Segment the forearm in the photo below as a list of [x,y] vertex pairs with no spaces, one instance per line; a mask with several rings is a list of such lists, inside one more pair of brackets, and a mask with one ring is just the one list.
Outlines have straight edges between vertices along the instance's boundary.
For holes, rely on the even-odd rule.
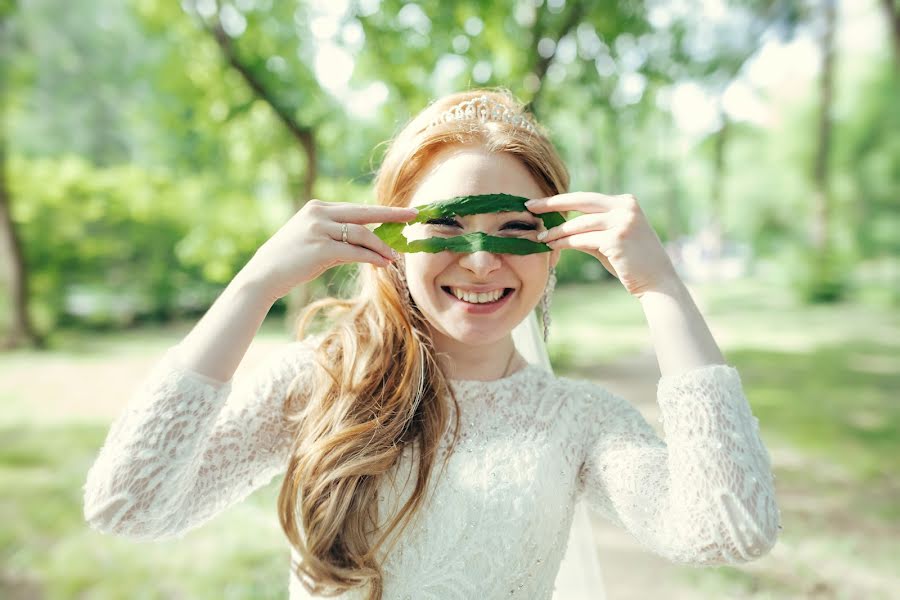
[[660,370],[662,376],[677,375],[709,364],[727,364],[704,319],[684,283],[678,278],[657,290],[645,292],[639,299],[649,326]]
[[587,396],[589,407],[575,411],[589,426],[589,448],[582,473],[587,502],[613,522],[623,525],[646,547],[670,560],[692,564],[734,564],[756,559],[774,545],[779,527],[770,458],[760,437],[757,420],[753,416],[736,370],[729,365],[717,365],[660,381],[658,399],[664,431],[663,439],[628,400],[605,390]]
[[183,367],[220,382],[225,382],[231,379],[274,302],[261,289],[245,272],[240,272],[228,285],[201,319],[179,344],[178,357]]

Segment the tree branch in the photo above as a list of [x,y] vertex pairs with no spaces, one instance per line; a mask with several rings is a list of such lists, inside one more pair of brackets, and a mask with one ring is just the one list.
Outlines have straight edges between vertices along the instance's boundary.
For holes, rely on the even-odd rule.
[[294,208],[298,209],[312,197],[317,175],[317,157],[314,128],[300,124],[292,115],[290,108],[283,105],[278,101],[274,93],[266,87],[249,66],[243,62],[239,56],[230,36],[225,32],[217,13],[211,24],[200,18],[203,27],[214,39],[224,55],[229,65],[238,72],[257,97],[267,103],[279,119],[304,150],[306,158],[306,175],[300,197],[296,199]]
[[293,136],[305,146],[312,132],[311,128],[302,125],[295,120],[289,108],[282,105],[277,99],[272,91],[268,89],[250,68],[240,59],[230,37],[224,30],[219,20],[216,16],[212,24],[207,23],[201,19],[203,26],[212,36],[219,46],[230,66],[236,70],[257,96],[268,104]]
[[882,5],[889,21],[895,54],[895,59],[900,61],[900,10],[892,0],[882,0]]
[[[538,54],[536,63],[532,71],[537,77],[539,82],[538,88],[527,107],[530,112],[534,112],[534,107],[544,87],[543,81],[550,64],[555,57],[556,53],[556,48],[549,57],[544,57]],[[558,34],[556,39],[557,43],[567,35],[569,34],[572,29],[578,25],[585,13],[585,4],[582,0],[578,2],[574,2],[572,8],[568,12]],[[534,31],[537,43],[543,37],[544,31],[543,20],[539,19]]]

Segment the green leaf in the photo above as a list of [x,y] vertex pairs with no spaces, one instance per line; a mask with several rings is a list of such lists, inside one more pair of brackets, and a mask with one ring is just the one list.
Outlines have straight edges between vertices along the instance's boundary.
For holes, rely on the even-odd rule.
[[[521,255],[552,251],[550,247],[543,243],[520,238],[505,238],[488,235],[482,232],[474,232],[460,236],[408,241],[403,234],[403,230],[407,224],[423,223],[434,218],[509,211],[516,212],[530,212],[524,204],[530,199],[507,194],[486,194],[484,195],[460,196],[416,207],[420,210],[414,219],[405,223],[390,222],[379,225],[373,232],[388,245],[399,252],[427,252],[434,253],[446,250],[462,253],[469,253],[482,250],[498,253],[504,253]],[[565,219],[560,212],[538,213],[547,229],[564,223]]]

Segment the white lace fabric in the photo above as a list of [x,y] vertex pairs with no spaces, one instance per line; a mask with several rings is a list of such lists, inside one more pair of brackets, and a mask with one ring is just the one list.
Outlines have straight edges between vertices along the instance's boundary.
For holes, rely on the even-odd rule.
[[[382,557],[385,600],[499,598],[550,599],[569,536],[575,502],[581,499],[601,515],[624,528],[649,551],[676,562],[695,565],[739,564],[765,555],[776,543],[780,520],[769,456],[743,391],[737,370],[728,365],[710,365],[659,380],[658,397],[666,440],[662,440],[630,402],[591,382],[553,376],[533,364],[497,381],[451,380],[460,404],[461,437],[443,473],[440,466],[450,435],[445,436],[424,505],[390,554]],[[312,367],[312,347],[309,341],[287,343],[242,380],[219,382],[180,367],[176,345],[164,354],[112,425],[84,485],[84,518],[94,530],[141,540],[178,539],[285,472],[289,445],[281,405],[292,382],[303,388]],[[413,491],[415,456],[406,451],[379,495],[379,518],[385,523]],[[289,573],[291,599],[312,598]],[[365,599],[364,590],[351,590],[337,598]]]

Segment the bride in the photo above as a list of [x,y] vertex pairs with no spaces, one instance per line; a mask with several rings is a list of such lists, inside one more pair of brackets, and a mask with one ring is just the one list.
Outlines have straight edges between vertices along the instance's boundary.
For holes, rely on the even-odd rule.
[[[112,534],[153,541],[183,536],[282,474],[277,513],[292,555],[289,585],[291,599],[331,596],[349,599],[604,598],[587,508],[628,531],[647,549],[674,562],[698,565],[736,564],[757,559],[774,547],[780,525],[769,458],[735,369],[727,364],[633,195],[568,192],[568,172],[544,130],[507,91],[475,90],[442,97],[413,118],[391,143],[375,179],[376,205],[311,200],[260,248],[184,340],[167,350],[113,425],[84,485],[84,516],[92,528]],[[549,308],[560,251],[566,247],[591,254],[643,305],[662,372],[657,394],[666,434],[664,442],[629,402],[593,382],[555,376],[548,359]],[[367,262],[350,299],[325,298],[307,306],[297,325],[297,340],[284,345],[245,379],[232,377],[273,302],[337,264]],[[329,316],[324,330],[312,332],[318,314]],[[584,213],[565,221],[567,211]]]

